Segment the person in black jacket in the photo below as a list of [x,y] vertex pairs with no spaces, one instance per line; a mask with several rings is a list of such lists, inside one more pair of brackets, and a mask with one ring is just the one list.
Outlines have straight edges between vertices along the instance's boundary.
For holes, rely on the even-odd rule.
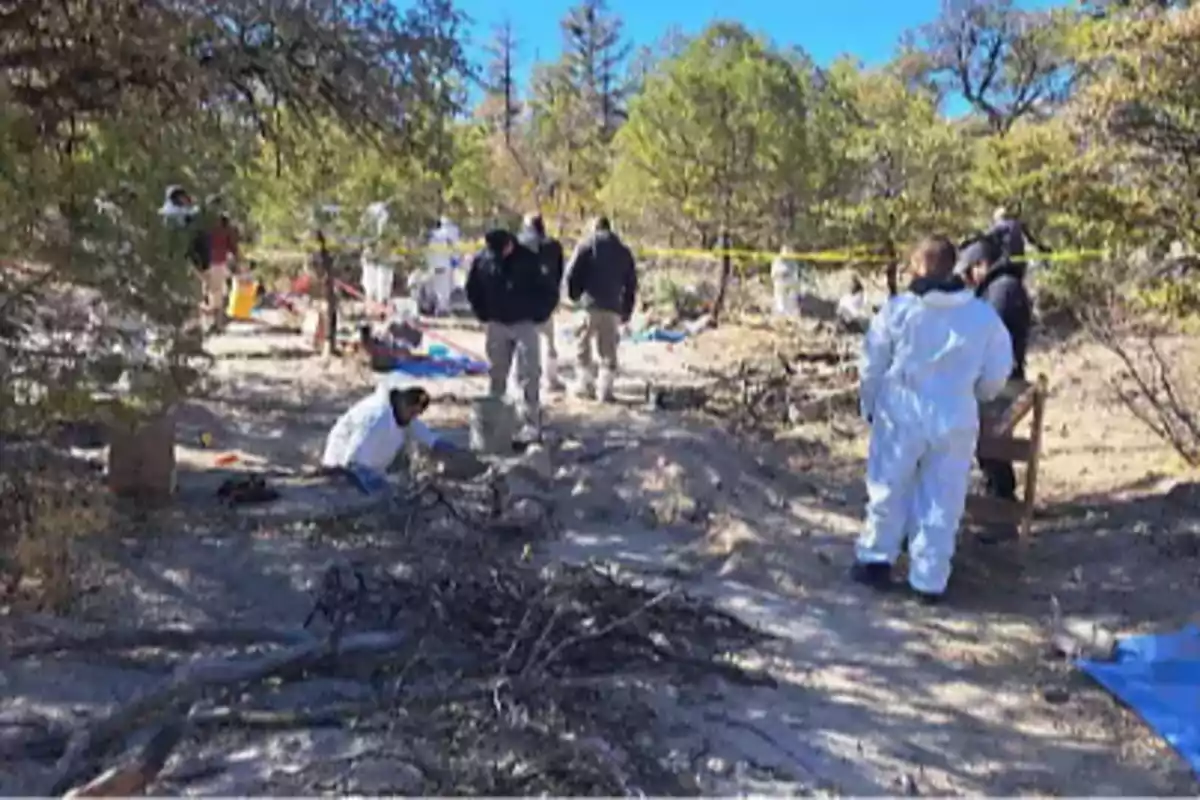
[[[526,215],[518,239],[520,243],[537,254],[546,277],[557,287],[561,287],[564,271],[564,251],[560,242],[547,234],[542,216],[535,212]],[[545,388],[550,391],[561,391],[563,386],[558,376],[557,353],[553,312],[539,330],[543,348],[542,372]]]
[[[1023,262],[1009,259],[1005,248],[992,236],[985,235],[966,244],[961,251],[956,270],[975,289],[977,296],[990,304],[998,313],[1009,332],[1013,345],[1013,369],[1009,379],[1024,381],[1027,349],[1032,321],[1032,303],[1024,282],[1025,267]],[[1015,500],[1016,479],[1012,463],[981,458],[980,464],[988,494],[999,499]],[[1016,534],[1014,529],[1005,534]]]
[[1015,214],[1002,205],[993,213],[993,225],[985,236],[994,240],[1001,251],[1000,255],[1011,261],[1025,263],[1025,243],[1031,244],[1036,248],[1044,252],[1050,252],[1033,234],[1029,227]]
[[[590,397],[595,389],[601,401],[611,401],[618,363],[617,355],[621,324],[629,321],[635,307],[638,284],[635,261],[631,251],[612,230],[607,217],[598,217],[593,226],[593,233],[577,246],[566,268],[566,279],[568,294],[572,302],[581,303],[588,315],[577,341],[578,384],[575,393],[581,397]],[[594,383],[596,372],[592,349],[593,341],[600,361],[598,388]]]
[[486,325],[486,353],[489,361],[490,391],[494,397],[506,396],[508,375],[515,362],[523,426],[519,436],[526,443],[540,439],[540,386],[541,372],[538,328],[547,321],[558,301],[559,287],[544,272],[536,254],[519,243],[510,232],[497,229],[485,235],[485,248],[476,255],[470,267],[465,288],[468,301],[476,317]]

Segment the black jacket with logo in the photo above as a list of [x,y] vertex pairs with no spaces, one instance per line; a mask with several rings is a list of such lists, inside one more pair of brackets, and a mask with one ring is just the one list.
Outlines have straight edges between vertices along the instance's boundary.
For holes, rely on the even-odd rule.
[[[513,324],[524,322],[543,323],[550,317],[559,300],[559,285],[543,269],[537,254],[521,244],[509,233],[500,231],[488,233],[486,247],[475,256],[470,267],[465,289],[468,301],[475,315],[480,321]],[[513,248],[507,257],[501,255],[510,242]]]

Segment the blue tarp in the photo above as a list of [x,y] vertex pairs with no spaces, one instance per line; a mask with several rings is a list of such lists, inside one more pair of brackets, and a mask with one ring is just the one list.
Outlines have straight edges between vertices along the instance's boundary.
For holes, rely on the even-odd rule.
[[489,367],[486,363],[475,361],[466,357],[458,357],[405,361],[398,363],[394,371],[414,377],[427,378],[447,378],[486,373]]
[[489,367],[486,363],[474,360],[467,356],[456,354],[447,346],[439,344],[432,344],[427,349],[429,358],[416,360],[398,362],[394,371],[414,377],[427,378],[447,378],[486,373]]
[[631,337],[634,342],[657,342],[678,343],[683,341],[687,337],[687,333],[679,331],[674,331],[657,328],[651,328],[635,334]]
[[1078,666],[1134,711],[1187,761],[1196,775],[1200,778],[1200,628],[1193,625],[1171,634],[1137,636],[1124,639],[1117,644],[1114,661],[1108,662],[1080,660]]

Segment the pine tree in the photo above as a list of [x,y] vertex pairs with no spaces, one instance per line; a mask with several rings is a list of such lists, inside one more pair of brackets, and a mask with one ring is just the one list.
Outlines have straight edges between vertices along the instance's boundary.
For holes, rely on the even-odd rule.
[[485,112],[496,129],[503,133],[505,145],[512,145],[513,131],[522,111],[515,75],[518,45],[511,19],[507,18],[494,27],[492,42],[484,48],[490,57],[486,70],[484,85],[487,99]]
[[563,60],[569,82],[579,94],[579,98],[597,124],[602,141],[609,142],[625,116],[625,104],[630,92],[626,67],[633,47],[625,40],[622,20],[609,11],[606,0],[584,0],[569,10],[561,24],[564,36]]

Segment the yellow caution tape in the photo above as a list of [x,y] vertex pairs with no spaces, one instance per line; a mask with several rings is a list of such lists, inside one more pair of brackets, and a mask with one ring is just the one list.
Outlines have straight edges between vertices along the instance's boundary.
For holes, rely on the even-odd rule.
[[[633,251],[640,256],[680,258],[702,260],[720,260],[726,256],[735,260],[771,261],[779,257],[781,253],[743,249],[704,249],[645,247],[632,247]],[[791,260],[816,264],[886,264],[892,259],[864,247],[848,249],[790,253],[787,257]],[[1094,249],[1042,253],[1026,257],[1023,261],[1068,262],[1107,258],[1110,251]],[[416,255],[427,252],[476,253],[483,247],[482,240],[472,243],[463,243],[456,246],[444,245],[429,245],[414,247],[397,247],[386,251],[390,255]],[[312,256],[313,251],[262,248],[249,250],[245,257],[266,261],[304,260]],[[332,245],[327,249],[334,254],[349,249]]]

